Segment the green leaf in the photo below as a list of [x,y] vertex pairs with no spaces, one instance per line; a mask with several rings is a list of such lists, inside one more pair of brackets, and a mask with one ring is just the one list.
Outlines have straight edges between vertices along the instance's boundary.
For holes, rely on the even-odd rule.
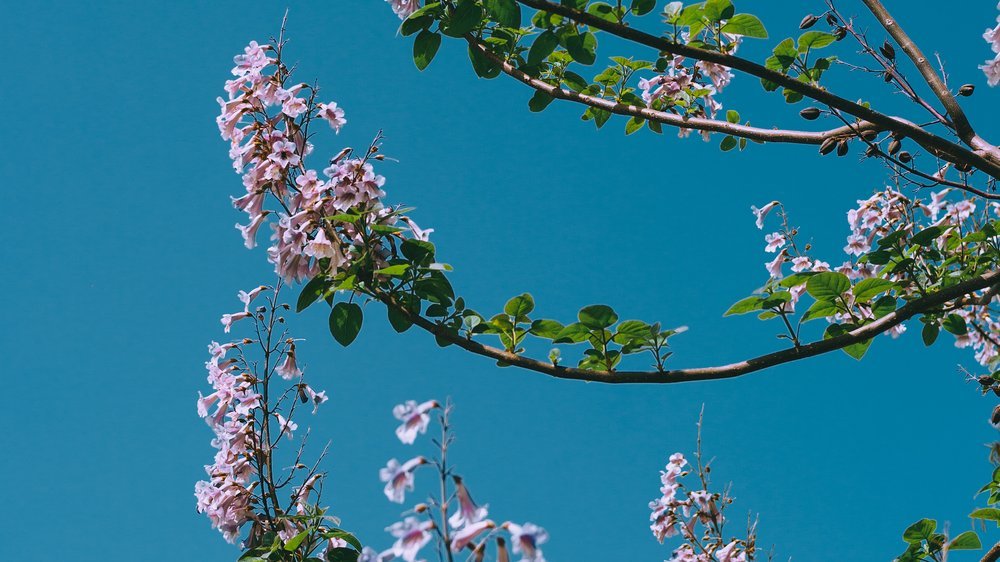
[[752,296],[743,299],[734,304],[725,312],[723,316],[744,314],[756,311],[761,310],[762,306],[763,300],[760,296]]
[[501,71],[499,64],[491,59],[476,46],[470,45],[469,50],[470,61],[477,76],[486,79],[491,79],[497,77]]
[[384,275],[396,277],[402,276],[409,268],[411,266],[408,264],[396,264],[375,271],[374,273]]
[[555,49],[558,45],[559,40],[556,34],[550,30],[546,30],[538,36],[530,47],[527,58],[527,65],[532,66],[537,65],[546,59]]
[[798,40],[798,52],[804,53],[811,49],[818,49],[829,45],[836,41],[836,37],[832,34],[820,31],[807,31],[800,36]]
[[571,71],[565,71],[562,77],[562,81],[573,91],[580,92],[587,88],[588,84],[584,78],[577,74]]
[[574,323],[564,327],[557,335],[555,339],[553,339],[553,343],[579,343],[585,341],[590,334],[590,329],[586,326],[580,323]]
[[727,122],[732,123],[739,123],[740,119],[740,113],[734,110],[727,110],[726,114],[726,118]]
[[403,36],[409,36],[413,34],[426,29],[434,22],[434,18],[428,15],[420,15],[416,12],[401,23],[400,30],[400,34]]
[[524,294],[512,298],[505,304],[504,313],[515,318],[519,318],[528,314],[533,311],[535,304],[532,295],[528,293],[522,293]]
[[714,22],[732,18],[735,10],[731,0],[707,0],[704,5],[703,10],[703,15],[710,20]]
[[938,325],[934,323],[928,323],[924,325],[921,333],[924,344],[929,347],[936,341],[940,331]]
[[965,531],[950,541],[948,546],[949,550],[977,550],[982,548],[982,544],[977,534],[972,531]]
[[727,136],[723,138],[720,144],[720,149],[725,152],[735,149],[738,143],[736,138],[732,136]]
[[591,305],[585,307],[579,311],[578,316],[580,323],[593,330],[603,329],[611,326],[618,320],[618,316],[611,307],[604,305]]
[[359,552],[353,549],[347,548],[335,548],[327,550],[326,558],[328,562],[357,562],[360,556]]
[[949,332],[955,335],[966,335],[968,332],[968,327],[964,319],[956,314],[949,314],[942,322],[942,327]]
[[406,313],[397,307],[393,306],[387,306],[387,314],[389,322],[393,329],[398,333],[402,333],[408,330],[412,326],[412,322]]
[[288,552],[294,552],[302,543],[309,535],[309,531],[307,530],[301,532],[293,537],[284,544],[284,550]]
[[630,135],[634,133],[643,128],[646,122],[645,119],[633,116],[627,121],[625,129],[625,134]]
[[921,246],[928,246],[934,242],[945,230],[939,226],[931,226],[913,235],[911,239],[911,243]]
[[317,275],[304,286],[297,300],[296,308],[296,312],[301,312],[321,297],[325,292],[329,284],[329,279],[322,275]]
[[419,265],[429,262],[433,259],[435,248],[433,244],[427,241],[408,238],[401,245],[401,250],[404,256],[409,260]]
[[769,58],[766,62],[765,66],[770,69],[782,72],[786,72],[796,60],[798,53],[796,49],[794,40],[790,38],[786,38],[773,49],[773,59]]
[[599,18],[617,24],[618,20],[613,7],[605,2],[595,2],[586,9],[588,13]]
[[533,321],[529,330],[530,333],[538,337],[548,339],[556,339],[564,327],[560,322],[548,319],[541,319]]
[[840,309],[836,304],[828,301],[820,300],[816,300],[810,307],[801,318],[801,322],[804,323],[819,318],[823,318],[835,315]]
[[484,5],[488,14],[503,27],[516,28],[520,28],[521,16],[520,5],[514,0],[484,0]]
[[876,319],[881,318],[891,313],[896,311],[897,305],[897,299],[890,295],[885,295],[877,300],[872,306],[872,311]]
[[441,43],[441,35],[431,32],[425,29],[420,32],[415,38],[413,46],[413,59],[417,68],[422,71],[430,64],[437,52]]
[[361,330],[363,319],[363,312],[359,305],[355,303],[339,302],[332,308],[329,320],[329,325],[331,333],[338,343],[345,347],[349,346],[355,339]]
[[921,519],[907,528],[904,532],[903,536],[903,540],[909,543],[914,544],[929,539],[936,528],[936,521],[928,519]]
[[1000,522],[1000,509],[994,508],[980,508],[973,511],[969,516],[970,518]]
[[572,35],[566,38],[566,49],[575,61],[585,65],[590,65],[594,63],[596,59],[597,38],[592,32],[587,31],[581,34]]
[[855,297],[858,302],[867,302],[880,293],[886,292],[895,287],[894,283],[885,279],[875,278],[868,278],[860,281],[853,287],[852,291]]
[[528,105],[531,112],[541,112],[555,99],[547,93],[540,90],[536,90],[533,96],[529,100]]
[[631,7],[632,12],[637,16],[641,16],[651,12],[655,8],[656,0],[632,0]]
[[446,20],[445,24],[442,28],[442,32],[453,37],[462,37],[469,33],[478,27],[482,20],[483,14],[481,9],[475,0],[458,0],[458,4],[454,10]]
[[750,14],[737,14],[730,19],[722,28],[723,32],[747,37],[764,39],[768,38],[768,34],[761,20],[755,16]]
[[849,279],[846,275],[835,272],[822,272],[809,278],[806,284],[806,291],[813,297],[818,300],[836,301],[842,294],[851,289],[851,284]]

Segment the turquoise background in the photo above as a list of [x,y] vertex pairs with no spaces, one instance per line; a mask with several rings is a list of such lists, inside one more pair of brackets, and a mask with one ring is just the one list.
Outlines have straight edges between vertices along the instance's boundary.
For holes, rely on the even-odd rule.
[[[218,317],[237,308],[236,292],[273,278],[262,249],[247,252],[232,224],[242,219],[228,201],[242,190],[213,121],[233,57],[251,39],[265,41],[278,27],[286,5],[272,2],[109,3],[4,3],[6,62],[0,78],[6,136],[0,160],[4,232],[3,406],[0,439],[0,560],[233,560],[237,554],[194,508],[193,485],[211,458],[210,432],[194,412],[197,392],[204,389],[205,344],[222,337]],[[902,550],[901,531],[921,516],[950,522],[953,534],[969,528],[974,493],[990,474],[984,445],[997,437],[986,421],[996,399],[980,397],[956,367],[975,362],[944,339],[928,351],[913,328],[898,341],[880,337],[863,363],[837,353],[729,381],[665,386],[613,386],[558,381],[435,345],[424,333],[393,334],[378,306],[370,306],[361,338],[347,350],[331,341],[320,306],[290,319],[309,380],[332,397],[311,423],[317,436],[332,438],[326,501],[347,527],[378,548],[391,543],[382,531],[401,511],[384,500],[376,473],[386,459],[415,453],[394,440],[391,407],[404,400],[453,397],[458,438],[452,458],[478,501],[489,502],[494,519],[538,522],[552,534],[544,550],[553,562],[668,559],[649,531],[647,502],[658,494],[658,472],[671,452],[693,450],[698,411],[705,406],[704,440],[718,488],[733,481],[735,534],[746,512],[760,513],[761,546],[775,545],[778,559],[825,561],[889,559]],[[886,181],[880,165],[819,156],[809,147],[763,147],[722,155],[716,145],[644,132],[625,138],[621,118],[599,131],[579,120],[580,107],[557,103],[540,115],[526,111],[530,92],[511,80],[480,81],[472,72],[461,44],[448,40],[427,72],[417,72],[390,8],[379,0],[290,3],[288,56],[347,111],[348,126],[339,137],[319,146],[332,154],[344,144],[360,147],[384,129],[388,199],[418,207],[413,217],[433,234],[441,259],[454,265],[453,283],[472,306],[487,314],[523,290],[535,294],[538,315],[569,320],[582,305],[608,301],[625,317],[692,327],[674,340],[674,366],[718,365],[779,348],[778,327],[742,317],[722,319],[722,311],[764,281],[766,254],[748,206],[780,198],[822,258],[840,264],[848,209]],[[962,103],[989,138],[997,98],[976,66],[992,54],[979,35],[998,15],[994,3],[893,2],[889,6],[928,53],[941,52],[954,84],[973,82],[980,90]],[[743,75],[720,98],[756,125],[801,126],[796,111]],[[820,1],[786,12],[783,3],[744,0],[737,6],[764,18],[773,39],[747,42],[742,54],[759,59]],[[850,99],[874,97],[885,111],[923,118],[875,79],[837,67],[829,85]],[[843,11],[861,13],[861,3],[843,1]],[[876,43],[884,33],[865,19]],[[852,56],[846,42],[835,52]]]

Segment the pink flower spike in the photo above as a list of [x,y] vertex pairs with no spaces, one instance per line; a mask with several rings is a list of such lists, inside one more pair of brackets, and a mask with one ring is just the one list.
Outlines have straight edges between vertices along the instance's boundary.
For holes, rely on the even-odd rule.
[[426,413],[432,409],[440,407],[440,404],[434,400],[427,401],[418,405],[415,401],[411,400],[393,407],[393,415],[399,420],[403,422],[395,431],[397,436],[403,444],[412,444],[415,440],[418,433],[426,433],[430,420],[430,416]]
[[449,518],[449,524],[455,529],[476,524],[484,520],[488,513],[488,505],[478,506],[473,501],[469,492],[460,476],[453,476],[456,487],[456,495],[459,505],[459,510]]
[[459,552],[472,542],[483,532],[496,527],[496,524],[490,520],[485,520],[467,526],[454,534],[450,547],[452,552]]
[[248,312],[247,311],[231,314],[224,314],[221,318],[220,322],[224,325],[224,332],[229,334],[232,324],[235,322],[249,317],[252,315]]
[[763,207],[759,209],[755,206],[751,206],[751,210],[756,217],[756,225],[758,229],[763,229],[763,222],[768,213],[776,206],[781,203],[778,201],[772,201]]

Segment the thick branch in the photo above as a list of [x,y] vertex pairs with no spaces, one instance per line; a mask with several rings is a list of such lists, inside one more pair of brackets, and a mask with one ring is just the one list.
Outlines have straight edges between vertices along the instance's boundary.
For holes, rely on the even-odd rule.
[[418,314],[413,314],[388,294],[376,295],[384,304],[395,308],[404,314],[417,326],[448,342],[473,353],[512,365],[558,378],[607,383],[672,383],[733,378],[775,366],[842,349],[850,345],[863,342],[887,331],[914,316],[940,307],[950,301],[986,288],[1000,282],[1000,270],[992,271],[910,302],[876,321],[839,336],[721,366],[660,371],[597,371],[557,366],[479,343],[449,330]]
[[880,130],[868,122],[853,127],[845,126],[830,130],[813,132],[807,131],[757,128],[713,119],[687,117],[592,96],[564,89],[524,73],[491,51],[482,43],[471,38],[467,38],[472,48],[478,49],[500,66],[504,73],[535,89],[558,99],[566,100],[609,111],[616,114],[640,118],[676,127],[721,133],[756,141],[819,145],[829,138],[852,137],[865,130]]
[[1000,561],[1000,542],[998,542],[985,554],[981,560],[981,562],[996,562]]
[[890,35],[899,45],[916,67],[935,95],[940,101],[951,119],[959,138],[974,149],[984,151],[989,157],[995,161],[1000,157],[996,148],[985,141],[977,135],[958,102],[943,80],[916,44],[900,26],[879,0],[861,0],[868,8]]
[[838,96],[820,87],[802,82],[788,75],[774,71],[752,61],[724,53],[697,48],[674,42],[662,37],[657,37],[624,25],[608,21],[594,15],[545,0],[516,0],[522,4],[531,8],[557,14],[593,28],[602,30],[627,40],[653,48],[666,53],[719,64],[765,79],[884,129],[903,134],[927,149],[953,162],[966,163],[984,171],[992,177],[1000,179],[1000,166],[988,160],[978,153],[933,134],[918,126],[889,116]]

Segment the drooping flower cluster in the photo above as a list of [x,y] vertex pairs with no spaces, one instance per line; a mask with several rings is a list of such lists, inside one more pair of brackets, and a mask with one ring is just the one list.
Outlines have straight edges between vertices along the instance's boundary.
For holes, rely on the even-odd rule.
[[[779,229],[764,236],[765,251],[777,255],[765,264],[770,278],[768,286],[785,300],[778,314],[792,314],[801,296],[806,293],[810,277],[818,273],[835,271],[856,284],[863,281],[864,290],[847,288],[838,298],[843,307],[813,305],[802,321],[823,317],[831,324],[862,325],[895,310],[897,300],[910,300],[924,295],[935,286],[944,286],[983,271],[997,260],[997,230],[1000,206],[995,203],[984,205],[952,188],[928,193],[926,197],[910,198],[897,188],[888,187],[859,202],[846,214],[850,231],[843,249],[849,258],[837,267],[809,256],[810,245],[800,248],[795,241],[798,231],[790,227],[781,203],[774,201],[760,208],[752,207],[758,229],[763,229],[766,218],[776,209],[781,223]],[[972,347],[981,365],[993,367],[1000,361],[1000,347],[994,335],[1000,327],[990,306],[996,303],[995,294],[979,291],[966,300],[954,303],[944,316],[923,318],[925,342],[933,342],[940,326],[955,334],[957,347]],[[898,338],[906,329],[905,324],[898,324],[888,331],[888,335]],[[858,298],[886,293],[884,298]],[[786,278],[785,266],[792,274]]]
[[[992,50],[995,54],[994,58],[985,62],[984,64],[979,66],[986,76],[990,86],[997,86],[1000,82],[1000,14],[997,18],[998,25],[991,29],[986,30],[983,36],[984,40],[989,43]],[[1000,11],[1000,2],[996,8]]]
[[699,464],[697,469],[702,489],[686,491],[681,479],[689,475],[687,458],[681,453],[673,453],[665,469],[661,471],[661,496],[650,502],[650,529],[661,544],[665,539],[675,536],[681,537],[685,542],[673,551],[670,561],[683,562],[747,562],[754,559],[755,549],[754,528],[750,528],[746,539],[728,538],[724,533],[725,517],[722,511],[733,501],[728,495],[708,492],[707,471]]
[[385,529],[396,539],[391,547],[381,552],[366,547],[359,559],[363,562],[378,562],[399,558],[408,562],[415,562],[422,549],[435,539],[442,551],[449,550],[453,553],[469,551],[478,555],[485,554],[486,543],[495,537],[498,559],[509,560],[506,534],[509,538],[514,554],[521,554],[521,562],[545,562],[540,546],[549,539],[545,530],[531,523],[521,525],[509,522],[498,525],[488,518],[488,506],[475,503],[462,477],[454,473],[448,464],[447,451],[453,439],[449,423],[452,405],[430,400],[424,402],[408,401],[395,407],[392,414],[402,423],[395,431],[397,437],[404,445],[412,445],[419,434],[425,433],[431,421],[431,413],[436,411],[441,428],[441,437],[433,442],[438,449],[432,459],[419,455],[401,463],[393,457],[379,472],[380,480],[385,483],[384,492],[387,498],[394,503],[405,503],[405,493],[415,491],[415,471],[422,466],[433,466],[436,470],[443,496],[429,496],[426,503],[418,503],[408,512],[413,514]]
[[[316,549],[325,528],[313,525],[309,518],[323,519],[323,512],[310,499],[313,491],[318,490],[323,474],[305,467],[296,455],[290,473],[276,474],[278,444],[291,438],[298,425],[292,420],[298,403],[311,404],[314,410],[328,399],[324,391],[317,392],[303,381],[301,368],[297,365],[294,339],[279,331],[285,320],[279,315],[289,307],[278,302],[279,290],[262,285],[250,291],[240,291],[238,296],[244,307],[241,312],[224,315],[221,320],[227,334],[238,321],[250,320],[255,323],[254,338],[242,338],[222,344],[213,341],[209,346],[210,359],[205,363],[213,393],[197,398],[197,412],[214,431],[212,445],[217,451],[212,464],[205,467],[209,479],[195,483],[197,510],[205,514],[228,542],[235,543],[245,523],[254,522],[244,542],[248,548],[260,547],[270,536],[286,541],[310,528],[315,533],[314,542],[301,542],[302,548]],[[278,494],[291,485],[294,491],[287,505],[282,505]],[[284,389],[276,388],[274,374],[290,384]],[[296,487],[296,475],[305,473]],[[252,305],[263,300],[263,306]]]
[[[266,224],[273,230],[267,254],[277,273],[286,281],[301,281],[322,273],[332,276],[347,269],[360,253],[366,255],[378,268],[384,258],[381,242],[368,231],[372,227],[386,227],[398,221],[398,213],[382,205],[384,177],[375,172],[372,162],[381,159],[376,140],[364,155],[353,158],[351,148],[342,149],[321,171],[307,167],[306,159],[313,150],[310,128],[319,120],[338,132],[345,124],[344,112],[335,102],[317,103],[318,90],[304,83],[291,84],[290,70],[281,61],[282,42],[264,46],[252,41],[235,60],[234,79],[225,82],[228,99],[218,98],[221,109],[217,122],[222,138],[230,142],[230,155],[236,172],[242,174],[245,195],[233,199],[233,204],[248,215],[247,225],[237,225],[247,248],[255,248],[258,231]],[[277,204],[276,210],[265,208],[269,197]],[[394,3],[405,10],[416,1]]]

